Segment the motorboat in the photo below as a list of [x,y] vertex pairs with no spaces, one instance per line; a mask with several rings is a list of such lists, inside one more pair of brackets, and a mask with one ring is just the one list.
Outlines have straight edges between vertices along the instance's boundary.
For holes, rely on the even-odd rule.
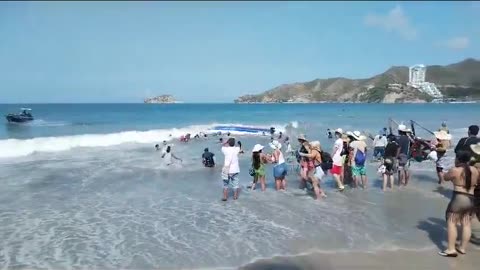
[[29,108],[21,108],[21,113],[19,113],[15,114],[11,113],[7,115],[6,116],[7,121],[10,122],[21,123],[30,121],[34,120],[34,118],[31,113],[31,109]]

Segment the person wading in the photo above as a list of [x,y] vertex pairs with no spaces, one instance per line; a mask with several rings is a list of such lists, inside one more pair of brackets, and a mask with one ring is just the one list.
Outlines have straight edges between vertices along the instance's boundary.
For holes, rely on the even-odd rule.
[[342,177],[343,173],[343,165],[344,161],[342,157],[343,148],[344,148],[342,137],[343,131],[341,128],[339,128],[335,130],[335,135],[336,139],[334,145],[332,153],[333,153],[333,165],[331,171],[330,171],[334,178],[337,184],[339,191],[343,191],[344,189],[343,181]]
[[[446,175],[445,173],[445,181],[452,181],[454,191],[450,202],[447,208],[445,217],[447,222],[448,245],[446,250],[439,252],[439,255],[447,257],[455,257],[459,254],[466,254],[466,248],[471,236],[471,219],[474,213],[475,208],[474,201],[474,189],[478,183],[479,173],[475,167],[468,165],[471,158],[470,152],[460,151],[457,155],[454,168],[450,169]],[[460,245],[456,247],[457,235],[457,224],[460,224],[462,228],[462,239]]]
[[229,138],[226,143],[222,147],[222,152],[224,155],[224,165],[222,169],[223,191],[223,196],[222,200],[227,202],[228,196],[228,191],[229,185],[234,191],[234,200],[238,199],[239,187],[239,180],[238,176],[240,172],[238,156],[242,148],[235,146],[235,138]]

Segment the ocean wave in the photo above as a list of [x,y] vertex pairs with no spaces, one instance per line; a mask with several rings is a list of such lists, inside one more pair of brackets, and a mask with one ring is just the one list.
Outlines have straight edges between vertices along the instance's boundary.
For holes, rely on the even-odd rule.
[[[215,124],[205,125],[195,125],[182,128],[163,129],[144,131],[125,131],[116,133],[104,134],[86,134],[69,136],[49,137],[40,137],[29,139],[12,139],[0,140],[0,158],[7,158],[25,156],[38,152],[55,152],[64,151],[79,147],[106,147],[129,143],[157,143],[163,141],[170,141],[188,133],[193,135],[201,132],[210,133],[210,130],[217,125],[230,126],[237,126],[242,124]],[[239,131],[229,131],[233,135],[252,135],[251,133]],[[285,125],[274,124],[269,126],[274,127],[279,131],[282,131]]]

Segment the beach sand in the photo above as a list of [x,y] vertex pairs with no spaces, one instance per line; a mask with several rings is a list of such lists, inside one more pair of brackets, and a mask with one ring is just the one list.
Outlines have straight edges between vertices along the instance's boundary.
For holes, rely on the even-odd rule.
[[422,250],[417,251],[411,250],[382,251],[373,253],[359,252],[319,253],[314,253],[307,255],[288,257],[276,257],[266,260],[261,260],[245,266],[239,269],[246,270],[267,270],[271,269],[280,270],[322,270],[345,269],[389,269],[394,270],[417,269],[433,269],[437,270],[448,269],[455,269],[468,270],[479,269],[480,261],[480,247],[471,245],[468,250],[466,255],[460,255],[456,258],[445,258],[438,255],[436,249]]

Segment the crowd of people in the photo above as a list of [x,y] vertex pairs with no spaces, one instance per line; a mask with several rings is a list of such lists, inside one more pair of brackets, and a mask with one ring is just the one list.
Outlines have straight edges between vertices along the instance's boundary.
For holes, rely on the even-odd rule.
[[[416,137],[413,130],[402,124],[398,125],[398,136],[384,128],[375,136],[365,135],[359,131],[345,132],[340,128],[333,131],[327,129],[327,139],[334,139],[333,147],[330,153],[324,150],[318,140],[310,141],[302,133],[297,137],[298,149],[293,151],[288,137],[280,133],[276,140],[271,130],[270,153],[264,152],[265,146],[256,143],[251,152],[251,165],[248,171],[253,180],[247,188],[254,191],[259,183],[262,191],[266,190],[268,164],[272,164],[272,172],[276,190],[281,191],[287,189],[287,175],[293,177],[297,173],[301,188],[307,188],[312,191],[315,199],[326,198],[326,193],[321,187],[322,180],[330,173],[339,192],[344,191],[347,185],[353,188],[360,187],[365,190],[368,186],[367,166],[368,136],[372,140],[373,156],[372,162],[378,162],[378,172],[383,178],[383,190],[393,189],[395,182],[400,186],[407,186],[411,178],[410,162],[421,162],[429,159],[434,161],[438,178],[438,184],[442,185],[446,182],[453,182],[453,195],[447,208],[445,216],[447,223],[448,245],[446,250],[439,252],[440,256],[453,257],[466,253],[466,246],[472,236],[471,220],[476,216],[480,221],[480,149],[479,126],[473,125],[468,128],[468,136],[460,139],[453,151],[455,158],[455,166],[448,166],[446,161],[450,151],[452,137],[444,121],[438,131],[430,132],[434,135],[432,140],[427,140]],[[219,139],[224,160],[221,172],[223,184],[223,192],[222,201],[228,201],[229,188],[233,189],[233,200],[238,199],[240,190],[239,177],[240,170],[239,155],[244,153],[241,142],[227,134],[228,140]],[[162,150],[162,156],[169,165],[173,159],[181,160],[172,153],[171,146],[164,140],[162,149],[156,144],[157,150]],[[215,167],[215,155],[205,148],[202,157],[202,162],[205,167]],[[461,225],[462,231],[461,245],[456,246],[457,234],[457,225]],[[472,237],[479,242],[480,232]],[[287,146],[284,152],[282,142]]]

